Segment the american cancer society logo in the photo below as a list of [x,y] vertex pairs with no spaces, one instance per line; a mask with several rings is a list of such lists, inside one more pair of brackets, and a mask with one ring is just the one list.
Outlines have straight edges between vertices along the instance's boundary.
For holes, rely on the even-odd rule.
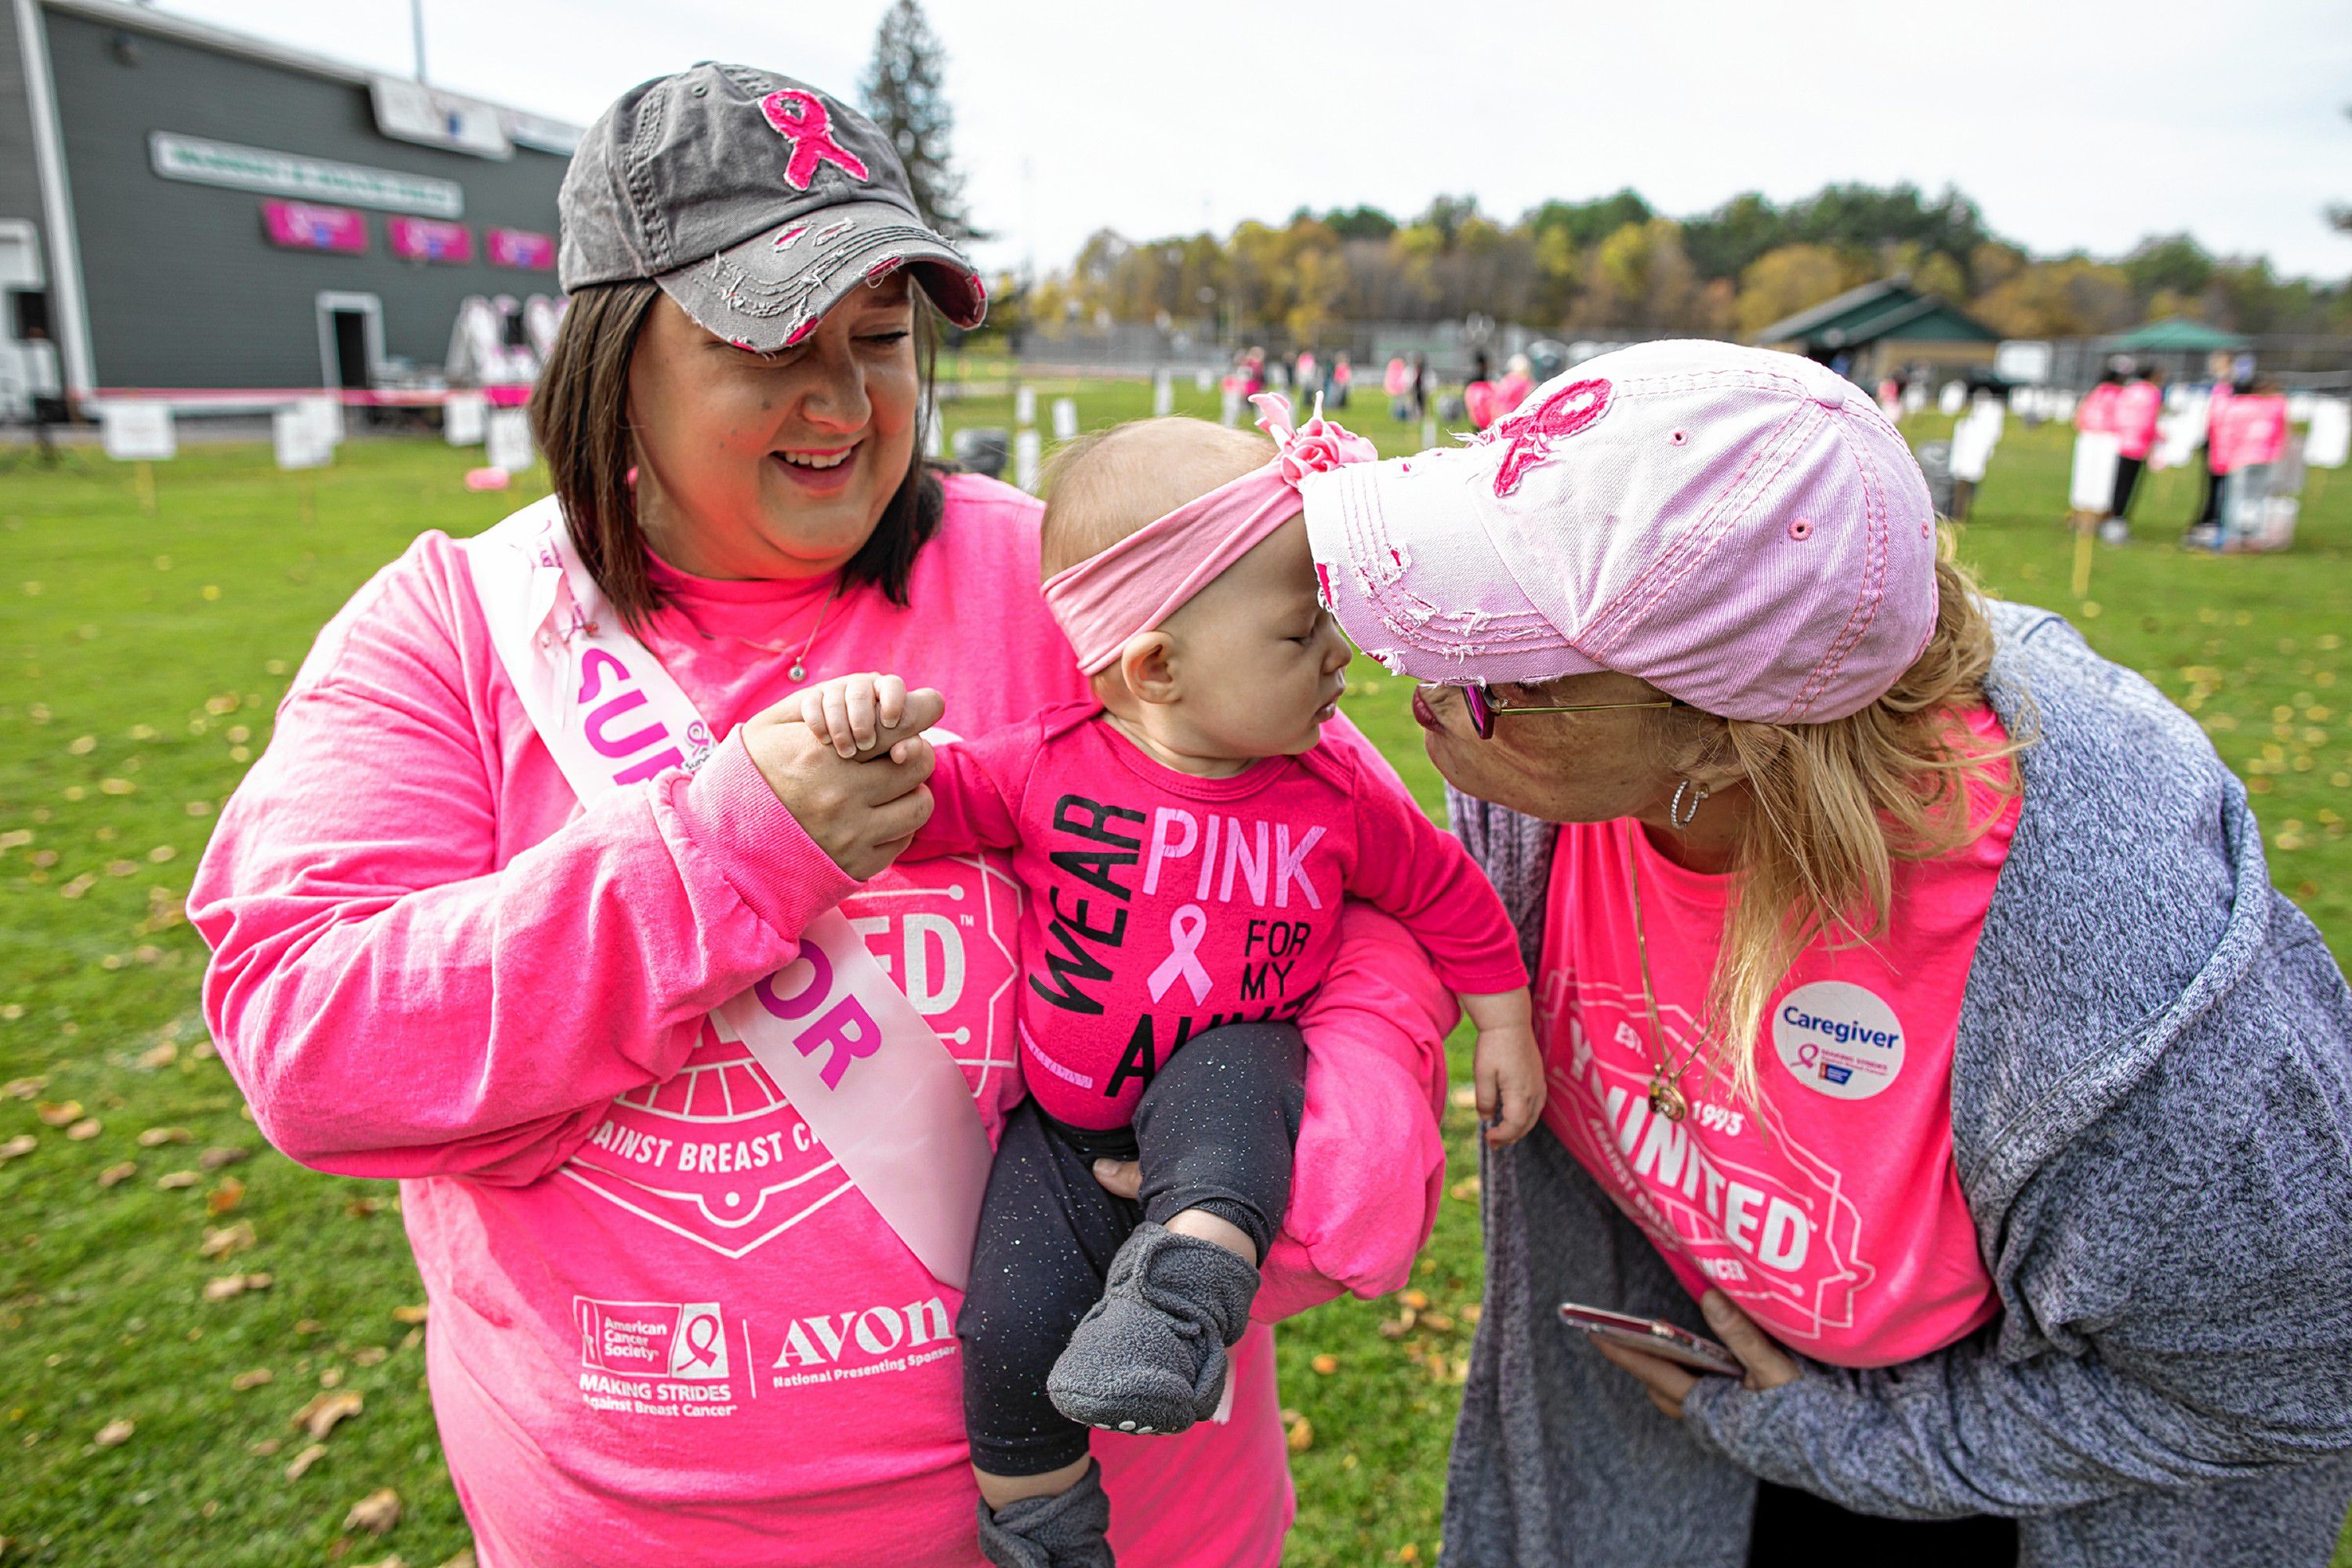
[[622,1377],[724,1382],[730,1373],[723,1316],[719,1304],[600,1300],[575,1297],[583,1341],[583,1363],[587,1369]]

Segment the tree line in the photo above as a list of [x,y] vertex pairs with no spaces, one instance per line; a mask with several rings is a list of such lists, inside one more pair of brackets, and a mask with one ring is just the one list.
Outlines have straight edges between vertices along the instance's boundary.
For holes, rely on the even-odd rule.
[[1990,230],[1975,203],[1955,189],[1929,197],[1912,185],[1834,184],[1786,205],[1747,193],[1697,216],[1668,217],[1631,189],[1586,202],[1549,201],[1510,222],[1483,212],[1473,196],[1439,196],[1419,216],[1402,221],[1374,207],[1296,212],[1286,224],[1244,221],[1222,237],[1208,232],[1136,242],[1106,229],[1090,237],[1070,266],[1024,287],[1007,279],[997,295],[994,323],[1010,331],[1094,331],[1119,322],[1215,323],[1229,336],[1310,344],[1356,321],[1441,321],[1478,314],[1581,338],[1683,333],[1741,338],[1864,282],[1896,275],[1962,306],[2003,337],[2046,338],[2119,331],[2149,319],[2179,314],[2244,332],[2352,332],[2352,288],[2277,276],[2266,259],[2216,257],[2188,235],[2151,237],[2118,259],[2077,253],[2040,258]]

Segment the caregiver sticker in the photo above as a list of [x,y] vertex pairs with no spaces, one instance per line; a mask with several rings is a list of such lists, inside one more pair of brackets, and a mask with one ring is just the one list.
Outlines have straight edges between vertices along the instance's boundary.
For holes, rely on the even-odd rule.
[[1845,982],[1827,981],[1802,984],[1778,1002],[1772,1016],[1772,1038],[1781,1062],[1801,1083],[1833,1099],[1856,1100],[1869,1099],[1890,1085],[1902,1069],[1906,1049],[1903,1026],[1887,1003],[1866,988]]

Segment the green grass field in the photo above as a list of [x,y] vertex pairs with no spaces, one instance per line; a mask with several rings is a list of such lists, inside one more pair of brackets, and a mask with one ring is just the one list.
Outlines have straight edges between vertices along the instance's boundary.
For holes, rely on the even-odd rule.
[[[178,912],[216,808],[268,741],[273,708],[319,624],[420,529],[475,532],[538,491],[472,495],[459,482],[474,456],[420,442],[359,442],[311,479],[278,475],[258,447],[194,447],[156,472],[156,510],[143,512],[130,471],[87,456],[77,471],[0,476],[0,1562],[110,1564],[444,1563],[467,1541],[435,1441],[413,1309],[423,1300],[390,1185],[317,1175],[267,1149],[206,1042],[195,1005],[203,948]],[[2147,544],[2097,553],[2088,595],[2070,594],[2071,542],[2056,524],[2068,457],[2065,435],[2011,426],[1961,547],[1992,591],[2065,610],[2098,646],[2192,709],[2257,795],[2276,879],[2352,957],[2352,727],[2338,716],[2352,616],[2352,473],[2316,476],[2297,552],[2271,559],[2189,557],[2166,543],[2195,501],[2188,476],[2158,475],[2140,502]],[[1284,1331],[1281,1364],[1302,1509],[1288,1560],[1311,1566],[1433,1561],[1444,1461],[1479,1290],[1468,1116],[1449,1117],[1455,1167],[1438,1234],[1403,1296],[1331,1305]],[[1396,681],[1360,664],[1348,707],[1433,808],[1439,799]],[[1148,412],[1143,384],[1043,386],[1041,401],[1072,391],[1089,426]],[[358,1396],[358,1410],[317,1443],[294,1419],[322,1394]],[[403,1516],[383,1538],[345,1521],[354,1504],[389,1487]],[[1363,398],[1350,413],[1391,453],[1418,437]],[[950,403],[950,426],[1010,423],[1010,397]],[[1214,412],[1185,380],[1179,411]]]

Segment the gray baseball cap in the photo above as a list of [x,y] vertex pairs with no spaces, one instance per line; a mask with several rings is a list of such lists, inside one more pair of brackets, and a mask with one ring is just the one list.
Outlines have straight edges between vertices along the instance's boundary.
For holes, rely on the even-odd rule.
[[587,131],[561,185],[559,278],[562,288],[650,278],[701,327],[740,346],[765,353],[799,342],[852,288],[908,267],[943,313],[960,327],[976,327],[985,315],[985,292],[972,264],[920,218],[901,161],[882,131],[859,111],[793,79],[740,66],[704,62],[678,74],[646,82],[625,94]]

